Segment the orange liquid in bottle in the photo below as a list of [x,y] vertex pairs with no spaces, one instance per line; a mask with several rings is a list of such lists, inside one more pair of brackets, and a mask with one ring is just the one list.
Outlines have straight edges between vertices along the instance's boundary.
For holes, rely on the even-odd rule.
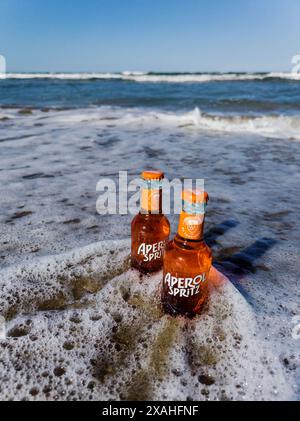
[[162,181],[164,174],[158,171],[146,171],[142,173],[143,185],[141,192],[141,210],[134,218],[131,225],[131,263],[133,267],[144,273],[154,272],[160,270],[163,264],[163,253],[166,245],[169,239],[170,229],[170,225],[168,220],[162,212]]
[[202,308],[208,297],[208,277],[212,262],[212,254],[210,249],[206,244],[203,238],[205,208],[208,200],[208,196],[206,192],[199,191],[195,190],[191,191],[185,190],[182,195],[183,201],[183,210],[180,217],[178,232],[174,239],[168,243],[164,255],[162,294],[162,301],[165,312],[174,315],[184,315],[188,317],[192,317],[200,313]]

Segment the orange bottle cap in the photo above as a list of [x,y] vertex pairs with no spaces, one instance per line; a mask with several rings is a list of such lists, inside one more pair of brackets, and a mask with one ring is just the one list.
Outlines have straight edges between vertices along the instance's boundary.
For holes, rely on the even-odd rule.
[[150,170],[148,171],[144,171],[141,175],[141,177],[145,180],[160,180],[164,178],[164,173],[162,171]]
[[188,190],[183,190],[182,195],[182,200],[187,202],[195,204],[199,204],[203,203],[207,204],[207,203],[209,199],[208,193],[202,190],[196,189],[192,189]]

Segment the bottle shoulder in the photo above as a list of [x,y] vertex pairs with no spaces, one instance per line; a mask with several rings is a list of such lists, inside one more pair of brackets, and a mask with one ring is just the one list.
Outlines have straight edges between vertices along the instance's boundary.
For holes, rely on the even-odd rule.
[[208,258],[212,257],[212,252],[209,246],[205,242],[204,240],[200,241],[184,241],[175,236],[175,238],[168,242],[166,248],[166,252],[177,254],[182,254],[182,256],[197,256],[202,254],[207,256]]
[[199,244],[194,244],[192,248],[184,247],[178,245],[176,241],[173,240],[168,243],[164,253],[164,271],[169,272],[173,274],[178,274],[175,276],[195,276],[200,273],[208,273],[212,265],[212,253],[210,248],[203,241],[201,245]]
[[162,225],[166,226],[170,229],[170,224],[168,218],[163,214],[143,214],[139,212],[133,219],[131,224],[133,225],[131,226],[137,225],[141,225],[146,227],[149,226],[153,227],[154,226],[162,226]]

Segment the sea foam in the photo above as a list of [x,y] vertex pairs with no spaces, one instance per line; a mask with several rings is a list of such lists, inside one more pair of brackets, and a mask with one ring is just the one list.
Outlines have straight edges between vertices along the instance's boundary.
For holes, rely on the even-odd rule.
[[[300,140],[300,116],[274,115],[240,115],[203,113],[198,107],[188,112],[180,112],[158,111],[141,108],[128,108],[103,106],[83,109],[65,110],[57,112],[56,110],[49,111],[46,117],[37,110],[33,118],[37,121],[41,118],[49,124],[59,127],[66,124],[77,125],[88,124],[92,127],[104,128],[109,127],[113,124],[115,128],[129,129],[134,127],[163,128],[178,128],[184,130],[190,130],[202,132],[245,134],[252,134],[269,138],[275,138]],[[20,118],[18,111],[10,110],[2,110],[0,113],[0,118],[4,118],[15,119],[16,125]],[[23,124],[30,123],[31,117],[27,117]]]
[[[261,131],[243,133],[239,125],[248,121],[282,121],[278,116],[232,116],[225,114],[206,114],[196,109],[189,112],[177,112],[148,108],[92,107],[77,109],[1,109],[1,222],[0,314],[6,318],[7,340],[0,345],[0,395],[3,399],[299,399],[299,341],[292,335],[299,309],[299,237],[297,221],[299,206],[299,142],[282,139],[273,140],[258,136]],[[194,320],[172,319],[162,313],[159,301],[159,290],[162,274],[140,278],[139,274],[129,268],[130,234],[131,215],[98,215],[94,207],[97,199],[96,184],[100,177],[116,178],[120,169],[127,170],[130,180],[141,172],[145,164],[155,165],[158,161],[169,178],[204,178],[211,199],[207,219],[206,235],[217,266],[230,280],[213,270],[210,279],[212,291],[208,309]],[[205,120],[229,123],[239,128],[233,132],[201,128]],[[177,228],[177,216],[170,215],[173,230]],[[295,119],[291,127],[298,127]]]
[[0,363],[0,392],[2,399],[27,400],[103,400],[112,399],[141,400],[167,400],[284,399],[293,398],[293,390],[287,381],[279,360],[263,342],[260,336],[252,309],[242,296],[227,279],[213,268],[209,278],[211,293],[209,304],[203,314],[192,320],[171,317],[163,314],[159,302],[160,285],[162,274],[141,277],[137,272],[129,268],[128,256],[130,240],[96,243],[64,254],[35,259],[31,262],[3,270],[0,277],[2,314],[6,317],[7,339],[0,343],[1,356]]

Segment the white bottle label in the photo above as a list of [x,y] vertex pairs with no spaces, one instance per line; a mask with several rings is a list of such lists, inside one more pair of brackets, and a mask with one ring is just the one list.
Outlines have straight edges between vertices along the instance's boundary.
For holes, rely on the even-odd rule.
[[139,246],[138,251],[139,256],[140,254],[144,257],[143,261],[145,262],[149,262],[158,259],[162,258],[162,254],[166,245],[166,240],[164,240],[153,244],[149,244],[143,243]]
[[164,281],[168,288],[168,293],[173,296],[184,297],[188,298],[189,297],[197,295],[200,291],[200,284],[206,281],[206,273],[199,274],[193,278],[178,278],[170,274],[172,273],[167,273],[165,276]]

